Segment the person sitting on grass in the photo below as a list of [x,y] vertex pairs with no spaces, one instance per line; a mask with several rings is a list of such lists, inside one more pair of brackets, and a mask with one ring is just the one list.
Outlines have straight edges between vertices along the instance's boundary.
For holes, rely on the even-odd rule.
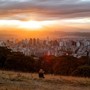
[[45,70],[41,69],[39,71],[39,78],[45,78],[44,75],[44,71]]

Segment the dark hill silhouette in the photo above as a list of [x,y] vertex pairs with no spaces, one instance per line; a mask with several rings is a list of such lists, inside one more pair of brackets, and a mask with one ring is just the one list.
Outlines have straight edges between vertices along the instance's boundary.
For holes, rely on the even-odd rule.
[[25,56],[23,53],[19,52],[13,52],[9,49],[6,47],[0,47],[0,67],[1,69],[10,70],[18,71],[29,72],[38,72],[40,69],[41,67],[45,72],[46,73],[55,74],[66,75],[70,75],[81,76],[90,77],[90,73],[89,75],[90,69],[90,65],[88,64],[88,60],[89,60],[88,56],[84,57],[84,56],[80,58],[79,59],[69,55],[68,56],[66,55],[57,57],[53,56],[44,56],[40,57],[37,59],[33,58],[36,56],[33,55],[29,56]]

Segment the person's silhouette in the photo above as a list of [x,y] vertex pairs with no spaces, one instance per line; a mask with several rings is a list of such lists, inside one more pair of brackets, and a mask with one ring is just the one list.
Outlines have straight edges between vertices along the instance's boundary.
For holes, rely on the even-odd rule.
[[45,70],[41,69],[39,71],[39,78],[45,78],[44,75],[44,71]]

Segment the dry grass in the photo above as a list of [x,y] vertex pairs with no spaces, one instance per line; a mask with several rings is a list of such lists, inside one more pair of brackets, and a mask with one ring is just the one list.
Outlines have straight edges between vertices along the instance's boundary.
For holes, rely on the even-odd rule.
[[67,76],[69,77],[65,76],[60,76],[58,75],[59,76],[51,75],[45,75],[45,78],[44,79],[40,79],[38,78],[38,74],[26,73],[17,72],[5,71],[0,71],[0,90],[90,90],[90,78],[82,78]]

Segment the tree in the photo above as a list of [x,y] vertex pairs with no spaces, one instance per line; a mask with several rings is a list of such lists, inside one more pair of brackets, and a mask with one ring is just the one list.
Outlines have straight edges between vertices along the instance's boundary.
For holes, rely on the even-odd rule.
[[11,50],[6,47],[0,47],[0,67],[4,67],[8,54],[12,53],[11,52]]
[[74,71],[72,73],[73,76],[79,76],[86,77],[90,77],[90,66],[86,65],[82,65],[84,66],[80,66]]

